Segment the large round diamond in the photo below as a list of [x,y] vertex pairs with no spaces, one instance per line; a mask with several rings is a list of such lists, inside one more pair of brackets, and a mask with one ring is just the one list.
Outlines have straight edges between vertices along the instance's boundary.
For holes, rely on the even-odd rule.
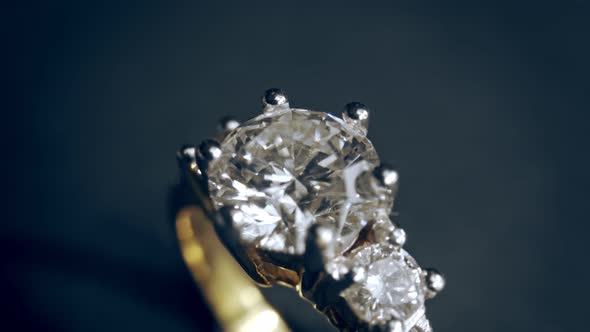
[[208,177],[211,198],[217,207],[232,206],[242,211],[233,223],[244,241],[268,250],[291,254],[299,254],[304,251],[306,232],[311,224],[318,223],[329,225],[336,231],[337,250],[342,251],[353,243],[361,228],[377,214],[387,213],[393,203],[391,192],[376,192],[366,174],[380,162],[371,142],[362,133],[340,119],[326,113],[295,109],[290,109],[261,115],[245,123],[230,133],[221,144],[222,155],[210,165]]
[[417,264],[409,254],[403,250],[387,244],[375,244],[355,250],[350,257],[355,266],[363,267],[365,271],[361,278],[341,294],[346,300],[352,309],[361,320],[374,324],[382,324],[394,319],[401,323],[405,332],[411,329],[423,315],[424,301],[424,284]]

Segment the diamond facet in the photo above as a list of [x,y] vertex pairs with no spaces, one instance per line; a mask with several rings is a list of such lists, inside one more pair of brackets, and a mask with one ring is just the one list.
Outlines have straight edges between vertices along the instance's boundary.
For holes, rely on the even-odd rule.
[[384,324],[393,319],[400,322],[404,332],[409,331],[424,314],[424,282],[416,263],[408,253],[390,244],[374,244],[354,250],[349,258],[352,259],[354,265],[364,266],[366,270],[364,280],[358,280],[341,294],[348,303],[351,308],[361,320],[374,324]]
[[379,159],[372,145],[363,133],[338,118],[326,113],[296,109],[286,109],[265,113],[243,124],[228,134],[221,145],[222,155],[210,163],[208,176],[210,195],[216,206],[232,206],[244,213],[242,219],[234,224],[240,234],[242,240],[268,250],[297,255],[304,251],[306,232],[313,223],[328,225],[336,231],[337,253],[344,251],[353,243],[361,229],[378,215],[386,215],[392,207],[393,197],[391,190],[379,186],[371,171],[379,164]]

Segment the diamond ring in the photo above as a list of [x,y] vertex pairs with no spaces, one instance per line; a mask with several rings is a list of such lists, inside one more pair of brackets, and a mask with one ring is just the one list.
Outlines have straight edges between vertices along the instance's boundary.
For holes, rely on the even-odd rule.
[[363,104],[356,102],[347,104],[340,118],[328,113],[291,108],[285,93],[278,89],[269,89],[263,96],[263,113],[243,123],[230,118],[222,119],[219,137],[204,140],[199,146],[183,146],[177,154],[183,177],[180,188],[184,188],[185,197],[176,212],[176,227],[184,259],[225,331],[284,331],[289,330],[279,314],[266,302],[252,282],[262,286],[278,284],[292,287],[342,331],[432,332],[425,314],[425,300],[432,298],[444,288],[445,279],[436,269],[422,269],[403,247],[407,237],[404,230],[392,222],[391,213],[398,184],[398,172],[392,167],[381,162],[372,144],[367,138],[369,111]]

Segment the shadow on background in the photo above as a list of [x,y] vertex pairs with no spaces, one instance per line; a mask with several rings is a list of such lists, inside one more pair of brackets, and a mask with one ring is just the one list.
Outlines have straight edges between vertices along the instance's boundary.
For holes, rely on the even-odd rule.
[[[7,72],[16,90],[8,98],[6,127],[5,194],[13,198],[1,227],[2,264],[0,277],[7,324],[17,323],[21,330],[100,331],[108,330],[209,331],[214,326],[181,260],[166,211],[168,188],[178,179],[174,151],[183,143],[197,142],[215,133],[216,120],[226,114],[244,120],[260,112],[259,96],[268,86],[285,88],[294,106],[338,113],[346,102],[360,99],[373,109],[369,136],[384,159],[400,167],[401,189],[396,208],[409,235],[408,248],[424,266],[434,265],[447,274],[448,290],[429,304],[429,315],[437,331],[573,331],[585,325],[588,272],[581,255],[586,254],[588,166],[588,2],[570,1],[443,2],[397,1],[320,3],[209,3],[194,1],[135,1],[43,2],[8,9],[9,55],[16,55]],[[325,322],[302,301],[293,301],[293,291],[279,288],[265,292],[297,331],[325,330]]]

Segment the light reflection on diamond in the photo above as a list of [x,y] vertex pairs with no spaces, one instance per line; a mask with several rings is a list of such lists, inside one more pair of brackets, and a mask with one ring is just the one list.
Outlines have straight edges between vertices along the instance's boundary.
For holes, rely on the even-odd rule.
[[[293,254],[303,252],[306,232],[312,223],[326,224],[337,230],[337,251],[341,252],[352,244],[362,227],[379,215],[387,214],[394,202],[390,191],[372,186],[369,182],[373,179],[366,174],[380,162],[371,143],[363,134],[336,117],[325,113],[303,110],[290,109],[261,115],[245,123],[231,132],[221,144],[222,156],[210,164],[208,177],[211,197],[216,206],[236,206],[244,215],[240,223],[234,223],[246,243],[257,243],[264,249]],[[370,190],[357,190],[358,185]]]
[[355,266],[363,266],[366,270],[364,279],[358,280],[341,294],[359,318],[373,324],[382,324],[392,319],[396,319],[403,323],[404,328],[408,330],[415,325],[415,321],[423,315],[424,297],[424,284],[419,270],[410,266],[407,262],[412,262],[412,266],[417,266],[413,259],[402,249],[397,249],[393,245],[383,244],[374,244],[354,250],[349,257]]

